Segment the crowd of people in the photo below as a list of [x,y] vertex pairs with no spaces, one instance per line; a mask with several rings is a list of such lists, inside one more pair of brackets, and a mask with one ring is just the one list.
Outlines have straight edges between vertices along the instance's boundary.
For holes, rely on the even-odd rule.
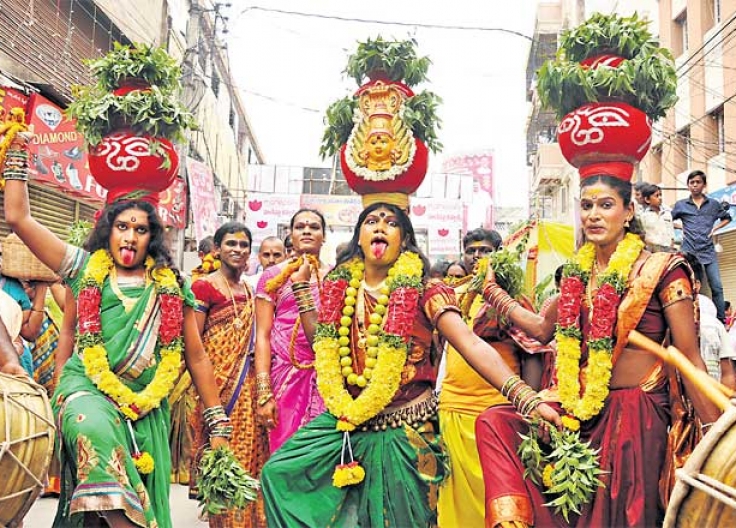
[[[229,221],[199,245],[201,262],[189,280],[174,267],[156,208],[138,194],[108,203],[82,249],[65,243],[31,216],[25,180],[6,176],[5,219],[41,261],[57,272],[63,281],[52,287],[64,317],[54,322],[45,305],[48,285],[1,277],[3,291],[16,305],[17,328],[0,327],[0,367],[4,373],[33,376],[51,392],[59,428],[58,466],[48,492],[61,494],[55,526],[171,526],[168,497],[171,483],[187,484],[196,499],[200,458],[205,447],[229,446],[244,469],[262,482],[258,499],[246,507],[208,516],[210,526],[284,527],[363,526],[424,527],[566,526],[569,522],[550,506],[547,486],[532,481],[516,451],[533,418],[560,429],[573,412],[580,418],[580,436],[598,450],[603,484],[571,522],[579,526],[654,526],[662,521],[659,481],[667,470],[676,414],[669,409],[670,394],[677,384],[691,401],[705,433],[720,411],[686,379],[676,382],[660,360],[628,345],[626,335],[635,329],[660,344],[667,337],[693,364],[736,389],[735,354],[728,333],[731,314],[724,300],[712,234],[730,220],[729,210],[705,194],[706,175],[698,170],[687,177],[691,196],[667,208],[656,185],[636,186],[606,174],[586,178],[580,185],[582,244],[576,266],[559,267],[558,290],[538,312],[526,299],[512,297],[497,283],[487,258],[503,244],[497,232],[479,227],[464,234],[460,259],[431,265],[420,250],[406,207],[381,200],[365,205],[350,240],[339,248],[334,267],[320,260],[327,226],[320,211],[305,208],[292,215],[288,240],[271,237],[260,242],[257,273],[247,272],[254,238],[245,224]],[[587,369],[581,395],[579,362],[569,360],[582,353],[604,373]],[[611,305],[601,294],[610,284],[627,284]],[[41,338],[51,328],[57,329],[51,346]],[[683,229],[681,248],[675,246],[674,228]],[[707,281],[712,299],[701,294]],[[611,324],[606,335],[598,319]]]

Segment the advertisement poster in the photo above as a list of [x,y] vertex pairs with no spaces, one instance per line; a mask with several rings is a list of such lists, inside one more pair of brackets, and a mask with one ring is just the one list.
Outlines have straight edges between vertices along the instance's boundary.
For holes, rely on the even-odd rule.
[[354,195],[327,195],[305,194],[301,196],[301,207],[306,208],[315,209],[321,212],[325,217],[326,222],[328,226],[353,226],[357,223],[358,217],[363,209],[360,196]]
[[259,247],[262,240],[270,236],[278,236],[278,224],[288,225],[293,214],[301,208],[300,196],[295,194],[249,193],[245,204],[247,225],[251,229],[253,236],[253,248]]
[[74,120],[67,120],[58,106],[39,94],[32,94],[29,106],[28,117],[31,131],[35,134],[30,146],[31,158],[29,162],[32,179],[43,182],[61,189],[67,193],[100,205],[104,202],[106,190],[97,183],[89,172],[83,136],[76,131]]
[[198,242],[207,236],[213,235],[219,226],[216,205],[214,195],[214,181],[212,172],[207,165],[191,158],[186,158],[186,166],[190,188],[191,205],[194,224],[195,237]]
[[421,229],[427,232],[429,258],[434,259],[440,257],[457,258],[460,252],[461,234],[463,227],[464,210],[463,205],[459,200],[422,199],[416,198],[411,201],[411,217],[412,223],[417,230]]

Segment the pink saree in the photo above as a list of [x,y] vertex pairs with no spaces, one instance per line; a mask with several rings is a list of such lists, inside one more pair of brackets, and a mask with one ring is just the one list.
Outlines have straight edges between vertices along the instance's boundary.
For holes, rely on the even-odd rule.
[[[270,448],[273,453],[301,427],[326,410],[317,388],[315,371],[313,367],[299,368],[295,363],[301,366],[312,365],[314,358],[314,354],[300,324],[292,351],[291,342],[295,324],[299,317],[298,308],[291,290],[290,279],[277,291],[271,294],[265,292],[265,283],[280,273],[283,264],[268,268],[260,278],[256,292],[257,297],[273,303],[274,315],[270,338],[272,360],[271,367],[271,382],[278,413],[278,424],[270,433]],[[318,309],[319,297],[317,282],[312,280],[312,294]]]

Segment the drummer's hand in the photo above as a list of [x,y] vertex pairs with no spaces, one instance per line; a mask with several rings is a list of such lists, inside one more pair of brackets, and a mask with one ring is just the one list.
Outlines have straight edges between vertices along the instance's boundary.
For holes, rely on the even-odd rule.
[[0,372],[9,375],[13,376],[31,378],[23,367],[16,363],[8,362],[4,366],[0,367]]
[[298,257],[303,259],[302,265],[300,266],[298,270],[293,273],[290,278],[292,282],[309,282],[311,277],[311,269],[309,260],[305,257]]
[[225,448],[229,447],[229,443],[227,439],[222,437],[214,437],[210,438],[210,446],[213,450],[218,448],[219,447],[225,447]]

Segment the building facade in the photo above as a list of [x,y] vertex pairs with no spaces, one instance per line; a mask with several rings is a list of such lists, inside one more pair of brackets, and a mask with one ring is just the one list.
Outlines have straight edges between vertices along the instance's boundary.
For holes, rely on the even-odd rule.
[[[686,183],[687,174],[698,168],[707,174],[707,192],[718,199],[736,205],[736,152],[731,146],[732,138],[736,138],[736,54],[732,40],[736,34],[736,0],[664,0],[659,2],[659,33],[662,46],[670,49],[675,59],[678,82],[678,102],[665,118],[656,124],[652,149],[642,163],[640,173],[644,180],[663,186],[665,202],[670,204],[689,195]],[[736,222],[732,222],[717,234],[717,239],[723,248],[719,258],[726,299],[736,301]],[[732,216],[736,217],[736,208],[732,207]]]
[[[36,0],[30,6],[26,0],[6,0],[0,12],[0,107],[24,105],[33,131],[31,201],[37,218],[63,238],[74,220],[91,220],[95,211],[104,204],[104,192],[89,175],[82,138],[63,117],[63,111],[72,99],[73,86],[92,83],[83,60],[103,56],[117,42],[124,44],[142,42],[163,47],[182,62],[183,102],[195,115],[200,130],[191,133],[188,145],[178,145],[181,161],[181,184],[175,196],[170,189],[160,210],[180,250],[186,235],[191,238],[197,220],[186,205],[191,182],[187,170],[189,158],[202,161],[209,170],[199,177],[212,179],[218,222],[242,214],[232,198],[243,193],[246,185],[248,164],[264,161],[237,90],[229,75],[228,61],[219,32],[225,19],[222,15],[223,4],[202,0],[133,0],[122,2],[111,0]],[[0,220],[0,236],[8,233],[7,225]]]

